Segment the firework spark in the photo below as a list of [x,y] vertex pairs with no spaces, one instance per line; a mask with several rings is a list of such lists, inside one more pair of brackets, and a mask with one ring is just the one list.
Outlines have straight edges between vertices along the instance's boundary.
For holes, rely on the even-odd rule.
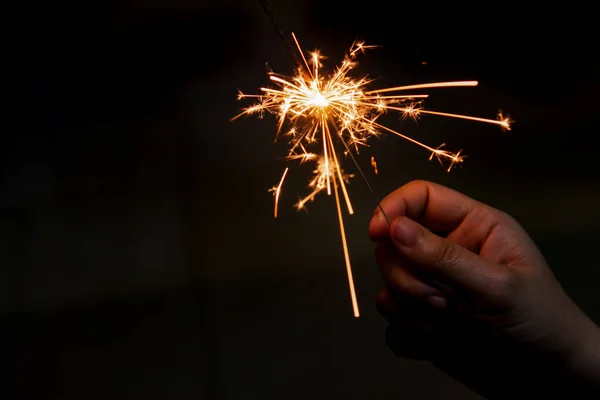
[[[350,156],[354,162],[353,152],[357,153],[362,146],[366,146],[368,140],[385,132],[398,136],[424,149],[439,161],[448,163],[448,172],[454,165],[462,163],[464,158],[459,151],[455,153],[445,150],[443,144],[437,147],[431,147],[379,123],[379,117],[389,111],[398,112],[402,117],[415,119],[424,114],[463,119],[498,125],[505,129],[510,129],[510,120],[499,114],[497,119],[491,119],[426,110],[421,105],[427,94],[402,94],[408,91],[438,88],[475,86],[479,83],[475,81],[443,82],[385,88],[376,90],[365,90],[372,81],[366,77],[354,78],[350,74],[355,66],[357,55],[377,46],[368,46],[361,42],[353,43],[341,64],[330,75],[324,75],[321,71],[323,57],[316,51],[305,55],[293,33],[292,35],[303,63],[292,77],[288,77],[272,72],[268,76],[276,87],[262,87],[258,95],[239,94],[238,99],[253,98],[257,101],[231,120],[243,115],[271,113],[278,117],[276,139],[283,135],[289,137],[289,150],[285,158],[303,163],[310,161],[316,164],[313,177],[309,183],[310,193],[295,205],[299,211],[319,193],[325,191],[329,195],[334,194],[353,309],[355,317],[359,317],[359,309],[355,291],[342,211],[342,199],[349,214],[355,213],[346,187],[352,175],[344,173],[340,163],[341,154]],[[280,196],[289,168],[286,168],[277,186],[270,189],[274,196],[274,216],[277,217]],[[377,173],[376,163],[372,157],[372,166]]]
[[373,169],[375,174],[379,174],[378,169],[376,161],[374,157],[371,157],[371,165]]

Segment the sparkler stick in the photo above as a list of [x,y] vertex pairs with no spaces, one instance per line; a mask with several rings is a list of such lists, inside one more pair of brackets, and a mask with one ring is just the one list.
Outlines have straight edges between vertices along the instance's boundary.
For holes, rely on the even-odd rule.
[[[375,200],[377,205],[388,224],[390,224],[390,221],[384,209],[382,208],[381,203],[375,192],[371,186],[362,169],[356,160],[351,150],[348,146],[345,141],[341,140],[341,141],[346,149],[346,154],[349,155],[354,164],[355,165],[368,189]],[[376,174],[378,174],[377,167],[373,157],[371,157],[371,164],[374,168]]]
[[[308,185],[312,191],[295,205],[297,209],[302,209],[322,191],[334,196],[354,316],[360,315],[353,278],[342,210],[341,192],[349,214],[355,213],[346,186],[353,175],[344,173],[340,161],[340,153],[336,146],[337,141],[342,144],[342,153],[350,157],[387,220],[387,216],[353,154],[371,138],[386,132],[396,135],[430,152],[430,160],[435,157],[441,164],[444,160],[449,163],[448,172],[455,165],[463,162],[465,156],[461,156],[461,151],[454,153],[443,149],[443,144],[435,148],[418,141],[378,122],[379,117],[389,111],[399,112],[401,117],[416,119],[422,114],[462,119],[498,125],[505,129],[510,129],[510,120],[499,114],[497,120],[436,111],[425,110],[420,106],[428,94],[392,94],[412,90],[421,90],[452,87],[471,87],[479,85],[477,81],[440,82],[366,90],[371,81],[365,77],[355,78],[351,76],[357,54],[376,46],[367,46],[362,42],[353,43],[341,64],[329,76],[320,72],[320,55],[316,51],[306,57],[295,35],[291,33],[301,58],[293,57],[299,66],[294,76],[289,77],[269,72],[269,78],[277,87],[263,87],[260,94],[248,95],[240,92],[237,99],[254,98],[256,103],[246,108],[232,120],[244,115],[271,113],[278,117],[276,140],[280,134],[290,137],[287,159],[302,162],[315,161],[314,174]],[[286,168],[277,186],[270,189],[274,196],[274,217],[278,217],[278,207],[283,185],[289,170]],[[266,0],[259,0],[289,50],[291,46],[275,21]],[[377,167],[372,157],[371,163],[377,174]],[[289,126],[285,133],[284,128]]]
[[264,11],[267,15],[271,23],[277,32],[280,38],[283,42],[298,67],[302,66],[297,57],[293,47],[292,47],[283,31],[279,25],[271,8],[267,0],[259,0],[259,4],[260,3]]

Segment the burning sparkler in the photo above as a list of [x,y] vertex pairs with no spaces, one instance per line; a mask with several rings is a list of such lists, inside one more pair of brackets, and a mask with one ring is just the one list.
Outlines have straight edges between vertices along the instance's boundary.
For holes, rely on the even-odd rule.
[[[499,114],[497,120],[426,110],[422,108],[423,99],[427,98],[428,94],[401,94],[411,90],[418,90],[435,88],[476,86],[479,82],[469,81],[432,83],[367,90],[371,80],[365,77],[354,78],[350,75],[355,65],[357,55],[377,46],[369,46],[362,42],[354,42],[340,65],[328,76],[321,72],[322,55],[315,51],[306,56],[302,50],[294,34],[291,34],[301,57],[301,64],[293,76],[288,77],[272,72],[268,76],[277,87],[263,87],[258,95],[239,94],[238,99],[254,98],[257,102],[232,119],[243,115],[271,113],[278,117],[276,140],[283,134],[289,138],[289,152],[285,158],[303,163],[308,161],[316,163],[313,179],[309,182],[310,193],[295,205],[300,210],[320,192],[325,192],[329,195],[334,194],[353,308],[355,318],[359,315],[342,212],[342,202],[350,215],[354,213],[347,187],[351,175],[344,173],[340,161],[343,155],[351,157],[366,183],[366,178],[352,155],[362,146],[366,146],[369,139],[385,132],[398,136],[426,150],[439,161],[448,163],[448,172],[455,165],[464,162],[460,151],[455,153],[445,150],[443,144],[435,148],[431,147],[379,123],[378,118],[387,111],[399,112],[402,117],[417,119],[421,114],[426,114],[463,119],[499,125],[505,129],[510,129],[510,120]],[[270,188],[274,196],[274,216],[277,217],[280,196],[289,168],[286,168],[277,186]],[[377,165],[372,157],[371,164],[377,173]]]

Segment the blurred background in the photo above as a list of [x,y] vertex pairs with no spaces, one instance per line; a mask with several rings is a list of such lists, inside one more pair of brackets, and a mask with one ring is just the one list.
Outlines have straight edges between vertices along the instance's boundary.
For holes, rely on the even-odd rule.
[[[345,219],[362,317],[353,318],[332,197],[319,196],[303,214],[292,207],[304,192],[309,173],[298,171],[282,196],[279,219],[272,218],[272,195],[266,191],[277,182],[285,166],[281,147],[273,145],[275,123],[271,118],[228,120],[247,104],[236,101],[237,89],[251,93],[267,83],[265,63],[278,72],[290,72],[295,65],[257,1],[144,0],[22,3],[8,15],[15,25],[7,39],[17,52],[6,61],[17,66],[18,93],[12,98],[14,124],[5,132],[2,150],[0,272],[3,350],[12,372],[2,390],[16,399],[94,399],[119,398],[172,399],[276,399],[335,398],[358,399],[477,399],[476,395],[424,362],[396,359],[384,344],[385,321],[375,311],[374,298],[382,285],[366,228],[375,203],[363,183],[355,178],[350,187],[357,213]],[[463,166],[448,173],[424,151],[394,136],[377,139],[358,157],[379,197],[416,178],[444,184],[510,213],[529,231],[569,294],[596,322],[600,321],[598,242],[600,235],[600,183],[598,119],[599,66],[595,53],[597,36],[588,6],[524,7],[519,4],[404,3],[271,0],[271,6],[284,30],[295,32],[306,50],[318,48],[328,57],[324,65],[333,67],[356,37],[383,46],[361,58],[357,72],[369,73],[382,86],[449,80],[479,80],[479,87],[432,91],[427,108],[494,118],[499,108],[516,121],[508,133],[495,126],[428,116],[413,124],[387,115],[385,122],[434,147],[442,143],[468,155]],[[376,177],[368,167],[371,154],[377,158],[380,173]]]

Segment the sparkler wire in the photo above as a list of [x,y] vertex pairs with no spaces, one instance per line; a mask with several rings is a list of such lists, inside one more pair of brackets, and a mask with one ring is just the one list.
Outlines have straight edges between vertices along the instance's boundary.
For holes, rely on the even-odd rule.
[[271,8],[269,4],[268,0],[258,0],[271,23],[277,32],[280,38],[286,47],[288,51],[292,57],[297,66],[301,68],[302,64],[297,56],[294,48],[286,36],[283,30],[278,23],[274,13]]
[[385,211],[381,206],[381,202],[369,182],[354,156],[351,150],[343,139],[340,139],[340,141],[344,146],[348,154],[359,172],[363,180],[377,204],[377,205],[389,226],[391,223]]

